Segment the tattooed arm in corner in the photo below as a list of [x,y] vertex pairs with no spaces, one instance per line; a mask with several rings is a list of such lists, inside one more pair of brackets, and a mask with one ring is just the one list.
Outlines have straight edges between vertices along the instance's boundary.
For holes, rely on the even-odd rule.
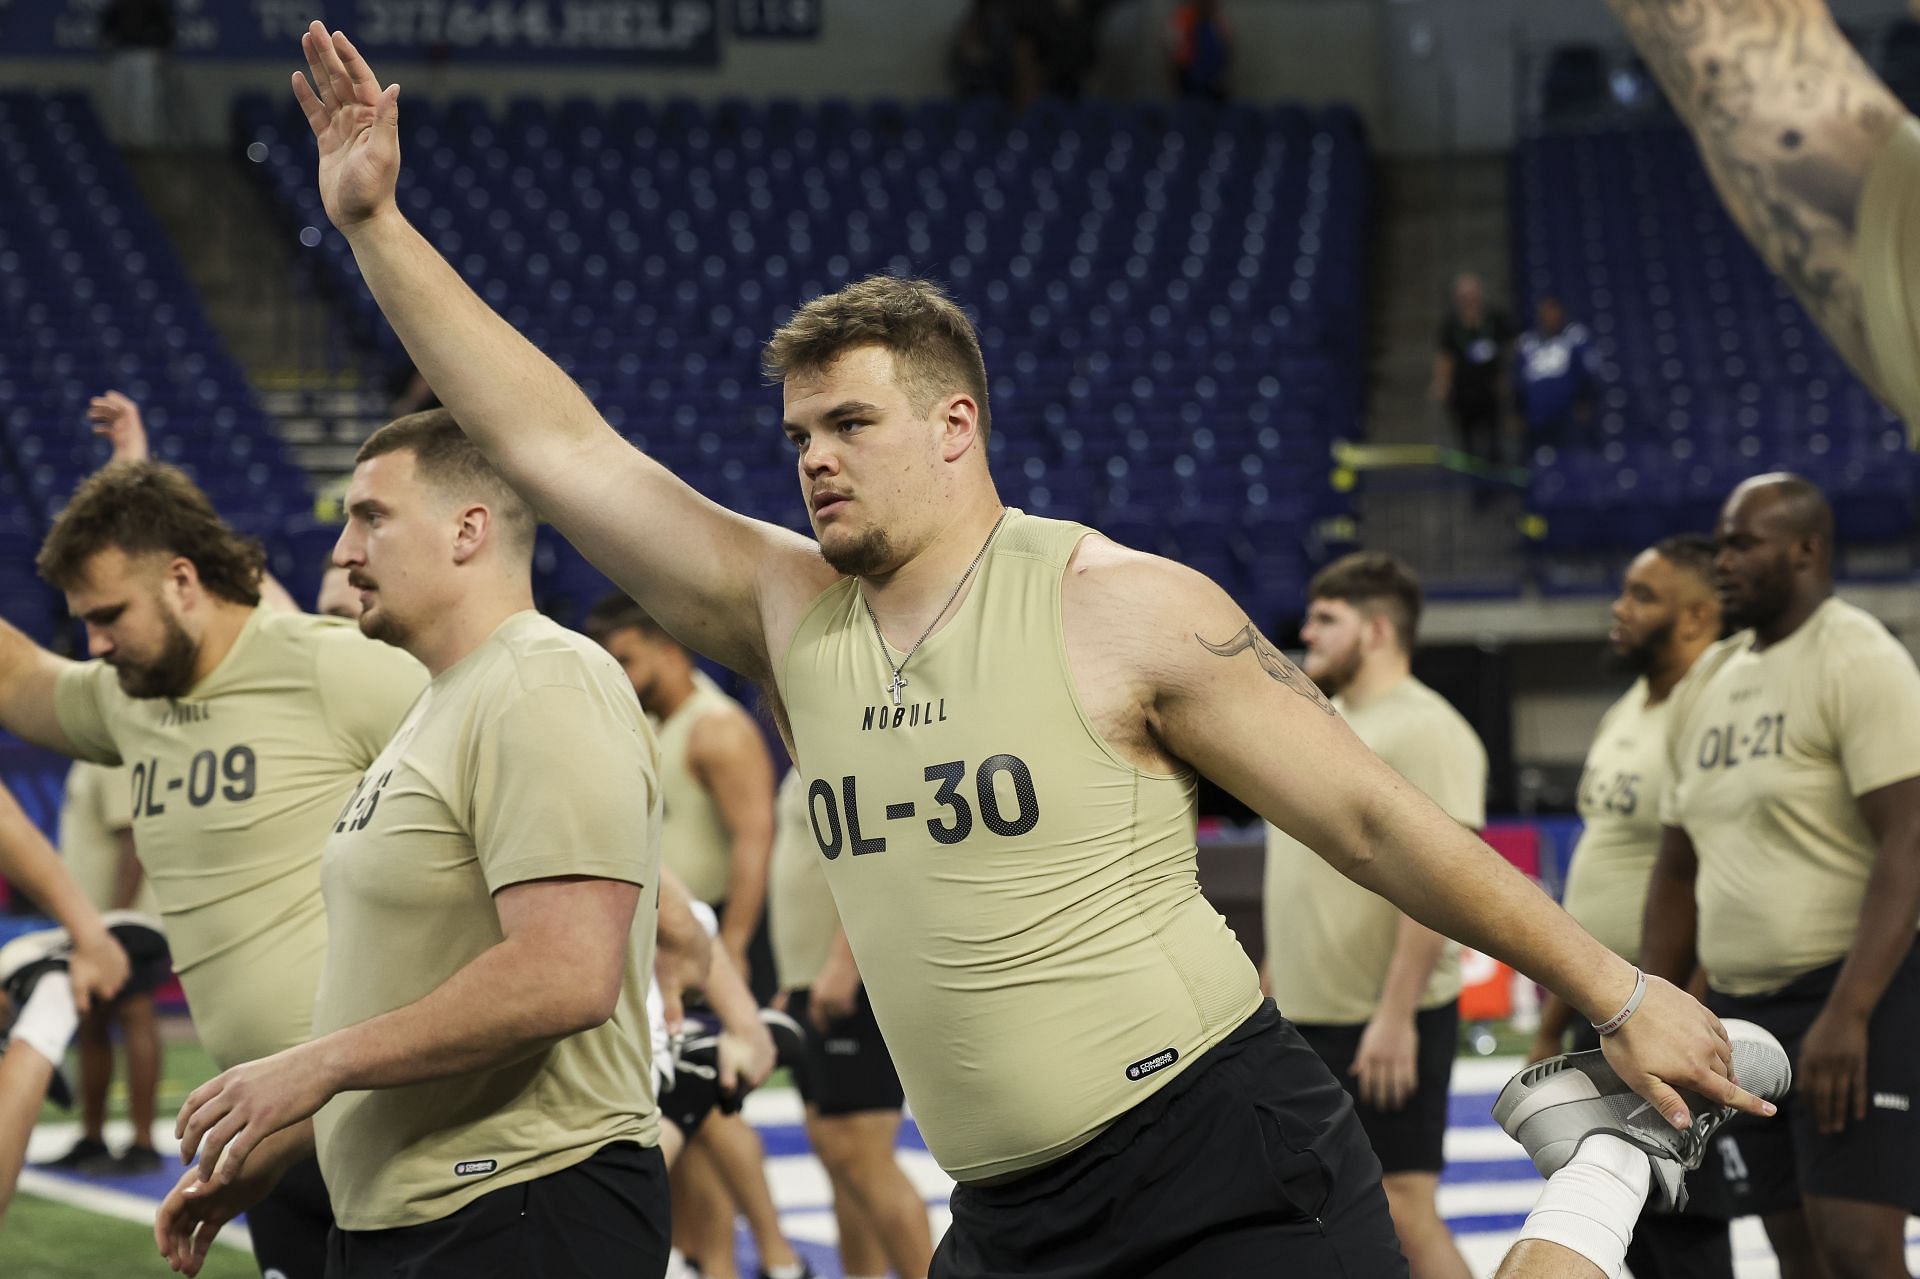
[[1712,179],[1730,214],[1772,269],[1790,286],[1850,366],[1872,386],[1875,382],[1863,322],[1861,294],[1853,257],[1856,215],[1868,168],[1878,149],[1905,115],[1904,108],[1866,66],[1838,28],[1824,0],[1608,0],[1627,32],[1696,139]]
[[[1217,584],[1179,565],[1089,536],[1077,548],[1062,584],[1061,613],[1069,671],[1084,714],[1113,750],[1146,772],[1165,774],[1194,769],[1217,782],[1363,887],[1378,892],[1420,923],[1506,961],[1545,985],[1594,1022],[1612,1017],[1635,988],[1635,970],[1584,932],[1536,886],[1369,751],[1304,674],[1269,642]],[[1642,1010],[1608,1045],[1615,1067],[1668,1115],[1679,1103],[1663,1081],[1733,1098],[1716,1022],[1683,991],[1652,978]]]

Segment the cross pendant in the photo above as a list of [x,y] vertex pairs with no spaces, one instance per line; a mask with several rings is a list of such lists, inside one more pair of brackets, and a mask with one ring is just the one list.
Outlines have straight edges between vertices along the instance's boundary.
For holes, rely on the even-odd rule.
[[896,708],[902,705],[901,691],[907,686],[908,680],[899,671],[895,671],[888,686],[888,690],[892,703]]

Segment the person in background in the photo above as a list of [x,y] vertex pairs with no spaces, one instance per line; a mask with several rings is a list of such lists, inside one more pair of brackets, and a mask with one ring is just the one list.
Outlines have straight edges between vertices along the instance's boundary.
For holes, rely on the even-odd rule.
[[[1581,925],[1623,958],[1639,955],[1649,882],[1660,840],[1660,806],[1669,776],[1667,758],[1674,691],[1721,635],[1721,612],[1712,579],[1713,542],[1702,535],[1668,537],[1640,553],[1629,565],[1614,603],[1608,642],[1612,666],[1637,678],[1601,719],[1579,784],[1578,807],[1585,826],[1568,867],[1563,906]],[[1625,1257],[1637,1279],[1733,1279],[1728,1196],[1722,1171],[1723,1135],[1687,1180],[1689,1200],[1682,1212],[1647,1210],[1637,1224]],[[1599,1046],[1599,1036],[1556,996],[1547,997],[1529,1064],[1569,1050],[1585,1051]]]
[[1516,348],[1520,406],[1530,445],[1564,446],[1572,441],[1573,429],[1590,421],[1598,360],[1591,333],[1582,324],[1569,322],[1562,300],[1549,294],[1537,302],[1535,326],[1520,336]]
[[1171,25],[1170,75],[1175,93],[1181,98],[1221,102],[1228,98],[1228,73],[1232,58],[1232,35],[1217,0],[1183,0],[1173,14]]
[[[1469,1271],[1437,1207],[1452,1067],[1458,1040],[1460,978],[1458,946],[1340,873],[1305,844],[1269,824],[1264,885],[1266,979],[1276,1002],[1348,1093],[1381,1167],[1391,1217],[1414,1279],[1467,1279]],[[1304,672],[1329,697],[1364,745],[1468,832],[1484,827],[1488,764],[1484,746],[1463,716],[1410,671],[1424,593],[1409,567],[1382,552],[1358,552],[1337,560],[1315,577],[1308,590]]]
[[1513,329],[1507,314],[1487,304],[1483,282],[1471,272],[1458,275],[1452,286],[1450,308],[1440,328],[1429,398],[1446,407],[1459,449],[1485,462],[1499,462],[1501,451],[1501,423]]
[[[95,1174],[142,1173],[158,1170],[161,1161],[152,1141],[161,1059],[159,1027],[151,983],[130,983],[113,1002],[100,1004],[81,1019],[77,1032],[82,1133],[71,1148],[47,1166]],[[160,907],[135,855],[131,811],[132,782],[127,770],[76,760],[67,773],[58,829],[60,853],[76,883],[98,911],[129,910],[157,918]],[[113,1074],[112,1030],[118,1026],[127,1069],[127,1104],[135,1135],[127,1148],[116,1157],[104,1141],[107,1101]]]
[[175,43],[176,31],[170,0],[110,0],[101,12],[99,32],[102,44],[110,53],[110,91],[114,122],[120,144],[132,148],[152,148],[166,140],[165,83],[167,55]]

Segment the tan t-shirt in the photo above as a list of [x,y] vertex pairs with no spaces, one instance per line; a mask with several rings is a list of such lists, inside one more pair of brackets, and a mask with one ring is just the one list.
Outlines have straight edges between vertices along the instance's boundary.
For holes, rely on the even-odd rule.
[[679,876],[693,898],[714,907],[727,898],[732,871],[732,845],[715,799],[689,767],[688,751],[695,726],[709,715],[741,710],[739,705],[702,672],[694,672],[694,693],[658,725],[660,761],[659,776],[664,808],[663,854],[667,868]]
[[1876,389],[1907,422],[1909,439],[1920,447],[1920,122],[1908,115],[1890,137],[1870,165],[1860,201],[1854,250],[1856,274],[1862,291],[1862,309]]
[[769,875],[769,931],[779,989],[793,990],[809,988],[826,962],[840,924],[820,853],[808,821],[806,782],[797,770],[790,770],[779,788],[776,801],[776,830]]
[[1711,649],[1674,698],[1669,756],[1673,779],[1662,820],[1685,829],[1697,853],[1698,955],[1714,988],[1733,995],[1763,994],[1843,957],[1853,944],[1877,847],[1856,803],[1860,795],[1920,774],[1920,674],[1908,652],[1872,616],[1837,599],[1829,599],[1790,637],[1757,653],[1746,631]]
[[1660,839],[1661,799],[1668,773],[1668,730],[1671,699],[1648,706],[1648,685],[1643,677],[1604,714],[1580,780],[1577,807],[1585,825],[1570,862],[1563,898],[1564,909],[1586,930],[1620,956],[1637,959],[1649,880]]
[[[132,832],[131,785],[127,770],[77,760],[67,772],[58,824],[59,848],[69,873],[95,908],[103,911],[114,907],[119,884],[121,855],[118,835]],[[130,909],[149,915],[160,913],[150,880],[143,874]]]
[[319,1036],[418,1001],[503,938],[493,895],[517,883],[560,876],[586,876],[641,884],[645,890],[630,933],[620,997],[611,1020],[509,1066],[400,1088],[341,1094],[316,1116],[318,1154],[336,1219],[345,1230],[375,1230],[437,1221],[483,1194],[565,1169],[615,1140],[658,1144],[646,1009],[658,904],[660,815],[655,743],[621,667],[597,645],[530,610],[508,618],[480,648],[436,678],[331,825],[322,874],[332,935],[313,1016]]
[[[1297,1023],[1333,1025],[1363,1024],[1374,1016],[1396,946],[1401,913],[1392,903],[1352,882],[1300,842],[1269,825],[1264,885],[1266,963],[1271,990],[1281,1012]],[[1444,698],[1411,676],[1362,706],[1335,701],[1360,740],[1464,827],[1477,830],[1484,825],[1488,765],[1485,750],[1471,726]],[[1419,1009],[1435,1009],[1459,997],[1459,947],[1448,941],[1421,997]]]
[[257,608],[219,666],[180,700],[129,698],[108,666],[94,661],[66,669],[55,687],[58,723],[83,759],[128,766],[136,849],[156,898],[200,1040],[223,1069],[309,1040],[313,997],[327,945],[319,875],[320,852],[340,805],[427,681],[424,668],[397,648],[362,637],[352,621]]
[[922,645],[905,667],[907,700],[894,707],[886,692],[900,651],[883,656],[854,580],[829,586],[803,617],[777,671],[808,793],[809,826],[875,1013],[930,1152],[952,1177],[971,1182],[1042,1165],[1087,1142],[1178,1075],[1253,1014],[1262,1001],[1251,961],[1198,886],[1194,775],[1142,773],[1117,754],[1089,723],[1076,694],[1062,635],[1061,577],[1086,528],[1011,511],[950,620]]

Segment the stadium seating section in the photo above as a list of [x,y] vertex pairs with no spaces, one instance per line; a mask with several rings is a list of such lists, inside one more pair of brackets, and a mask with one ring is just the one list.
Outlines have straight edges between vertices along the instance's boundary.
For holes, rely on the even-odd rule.
[[46,641],[54,631],[59,603],[33,576],[33,556],[48,519],[62,505],[78,481],[107,458],[107,445],[92,435],[84,417],[89,398],[112,386],[132,396],[144,409],[157,455],[192,473],[236,525],[273,537],[283,573],[295,568],[286,541],[310,506],[304,475],[289,458],[249,387],[204,316],[166,236],[148,212],[134,182],[82,95],[0,94],[0,590],[8,619]]
[[[1356,116],[1344,110],[1043,104],[1017,117],[985,104],[697,101],[511,102],[499,114],[472,100],[404,105],[402,206],[474,288],[573,374],[615,426],[715,499],[779,523],[805,527],[790,450],[779,429],[779,392],[762,385],[757,359],[765,337],[799,302],[871,272],[918,273],[944,281],[976,315],[990,372],[995,466],[1006,498],[1034,512],[1094,520],[1123,542],[1173,554],[1217,577],[1262,619],[1296,612],[1319,518],[1329,513],[1328,441],[1356,432],[1361,396],[1369,162]],[[341,238],[327,228],[315,188],[311,138],[291,103],[252,97],[236,104],[239,142],[336,297],[370,343],[393,344]],[[556,538],[541,546],[543,585],[562,616],[598,591],[601,580]]]
[[1775,279],[1726,214],[1687,135],[1675,126],[1559,129],[1521,144],[1514,172],[1514,280],[1523,315],[1545,294],[1557,294],[1594,333],[1601,366],[1597,411],[1581,437],[1560,448],[1537,448],[1532,459],[1531,507],[1546,518],[1545,546],[1555,555],[1636,548],[1670,532],[1707,530],[1720,501],[1737,480],[1765,469],[1792,468],[1821,485],[1834,498],[1843,544],[1901,543],[1911,534],[1914,471],[1901,425],[1847,369],[1785,286]]

